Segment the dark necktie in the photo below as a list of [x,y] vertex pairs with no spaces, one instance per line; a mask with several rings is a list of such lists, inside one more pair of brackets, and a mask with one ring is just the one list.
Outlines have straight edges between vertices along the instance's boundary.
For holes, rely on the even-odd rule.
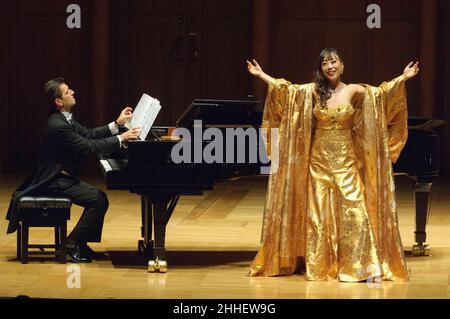
[[76,132],[78,133],[78,132],[74,124],[74,117],[73,116],[69,118],[71,119],[68,119],[69,122]]

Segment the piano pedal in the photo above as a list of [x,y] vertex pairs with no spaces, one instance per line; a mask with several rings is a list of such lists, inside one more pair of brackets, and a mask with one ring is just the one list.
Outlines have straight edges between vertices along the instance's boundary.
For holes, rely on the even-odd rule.
[[156,260],[150,260],[148,263],[148,272],[155,272],[166,273],[167,271],[167,262],[162,260],[159,260],[159,258],[156,258]]
[[428,244],[424,244],[423,243],[419,244],[413,245],[412,250],[412,255],[415,256],[430,256],[430,247]]

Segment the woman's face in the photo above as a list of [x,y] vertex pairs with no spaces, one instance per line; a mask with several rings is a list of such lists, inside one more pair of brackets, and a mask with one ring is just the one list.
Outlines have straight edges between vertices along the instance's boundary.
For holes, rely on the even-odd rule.
[[332,54],[324,59],[321,66],[323,75],[328,81],[333,82],[337,81],[341,76],[343,72],[343,64],[339,58],[336,55]]

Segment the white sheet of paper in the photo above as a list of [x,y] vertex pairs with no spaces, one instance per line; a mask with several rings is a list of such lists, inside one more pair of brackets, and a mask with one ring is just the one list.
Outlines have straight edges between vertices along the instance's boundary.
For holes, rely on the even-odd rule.
[[129,129],[132,127],[143,127],[138,139],[145,140],[159,112],[161,108],[160,101],[144,93],[141,98],[138,104],[134,110],[132,120],[125,125]]

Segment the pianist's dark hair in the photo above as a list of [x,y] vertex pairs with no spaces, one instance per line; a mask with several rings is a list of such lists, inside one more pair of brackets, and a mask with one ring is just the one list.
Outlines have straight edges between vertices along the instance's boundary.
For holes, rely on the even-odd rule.
[[56,110],[55,99],[60,97],[61,99],[62,95],[60,91],[60,86],[65,83],[64,78],[60,77],[58,77],[47,81],[44,85],[44,96],[46,105],[49,107],[50,111]]
[[313,74],[313,82],[315,83],[315,87],[316,91],[320,97],[321,101],[327,101],[331,96],[331,88],[330,84],[323,74],[322,69],[322,61],[330,59],[334,57],[338,58],[343,63],[343,59],[336,49],[332,48],[324,48],[320,53],[318,57],[316,62],[316,66],[315,70]]

